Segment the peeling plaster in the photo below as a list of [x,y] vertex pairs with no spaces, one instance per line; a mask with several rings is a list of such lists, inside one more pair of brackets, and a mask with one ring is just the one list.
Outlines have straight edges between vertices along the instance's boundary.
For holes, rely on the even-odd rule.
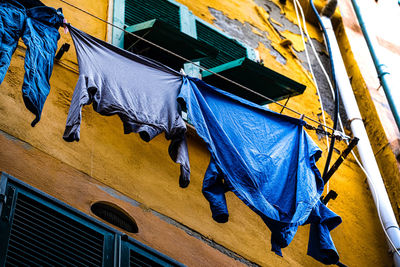
[[[215,18],[213,21],[215,25],[234,38],[254,49],[257,49],[261,43],[267,48],[270,54],[274,57],[276,61],[283,65],[287,65],[287,58],[281,52],[277,50],[270,33],[252,25],[246,21],[243,23],[236,19],[231,19],[222,11],[209,7],[210,14]],[[292,54],[298,59],[304,69],[310,72],[309,66],[307,62],[307,57],[305,52],[298,25],[294,24],[285,17],[281,12],[279,6],[272,2],[261,0],[254,0],[256,4],[260,5],[257,11],[261,12],[265,11],[263,15],[263,20],[271,26],[276,31],[278,38],[282,41],[286,39],[291,41],[292,44],[290,49]],[[306,44],[314,74],[319,87],[325,111],[333,118],[335,107],[334,102],[329,85],[321,68],[319,65],[315,56],[312,52],[312,49],[309,40]],[[321,61],[329,75],[331,72],[329,60],[324,44],[313,38],[311,39]],[[340,106],[342,121],[347,121],[347,117],[345,113],[342,105]]]
[[261,30],[253,26],[249,22],[241,23],[238,19],[233,20],[226,16],[225,16],[223,12],[209,7],[210,13],[215,17],[214,24],[230,35],[232,37],[241,42],[254,49],[258,48],[259,43],[263,43],[270,51],[271,55],[273,55],[280,64],[286,64],[286,58],[278,51],[271,45],[271,40],[267,37],[269,33]]

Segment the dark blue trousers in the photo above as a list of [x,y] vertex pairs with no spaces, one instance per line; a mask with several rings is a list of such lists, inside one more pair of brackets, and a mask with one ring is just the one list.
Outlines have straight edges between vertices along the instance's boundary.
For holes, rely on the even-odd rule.
[[36,117],[31,125],[33,126],[40,120],[42,109],[50,90],[49,80],[52,72],[55,54],[57,49],[57,42],[60,37],[58,29],[63,23],[63,16],[60,10],[44,6],[39,6],[27,9],[22,5],[14,0],[4,0],[0,2],[0,67],[0,83],[2,82],[9,66],[11,57],[17,46],[20,36],[27,47],[25,58],[25,72],[22,90],[23,99],[26,106]]
[[12,4],[9,2],[5,2],[1,1],[0,4],[0,82],[1,84],[9,66],[11,59],[11,57],[17,47],[18,41],[23,32],[25,22],[26,18],[26,14],[23,6],[18,4]]

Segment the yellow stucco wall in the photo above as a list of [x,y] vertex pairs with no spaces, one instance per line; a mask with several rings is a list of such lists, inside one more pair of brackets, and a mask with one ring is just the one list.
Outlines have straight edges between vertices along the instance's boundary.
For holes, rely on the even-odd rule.
[[[42,153],[34,154],[38,162],[27,156],[28,166],[50,170],[38,172],[31,178],[30,170],[20,166],[12,160],[0,159],[0,168],[36,186],[87,213],[90,200],[78,202],[70,188],[88,187],[90,197],[103,196],[92,184],[101,183],[143,204],[141,208],[154,210],[173,219],[247,259],[263,266],[319,266],[320,264],[306,255],[309,226],[301,227],[293,241],[284,251],[283,259],[270,251],[270,233],[260,218],[231,193],[226,193],[230,216],[229,223],[219,224],[212,220],[208,204],[201,192],[202,179],[209,161],[209,155],[203,142],[193,133],[188,135],[190,162],[192,170],[191,185],[184,190],[178,187],[179,166],[172,162],[167,154],[168,143],[161,134],[149,143],[144,143],[136,134],[124,135],[121,121],[116,117],[104,117],[94,112],[91,107],[84,107],[81,131],[81,140],[77,143],[66,143],[62,139],[69,104],[78,76],[76,72],[60,64],[55,64],[51,82],[52,89],[44,108],[41,121],[34,129],[29,125],[33,117],[24,107],[20,91],[23,75],[24,47],[19,47],[14,56],[7,76],[0,88],[0,130],[31,145],[17,152],[31,156],[33,147]],[[353,159],[347,159],[331,180],[330,187],[339,194],[337,200],[329,202],[329,207],[343,218],[343,223],[331,233],[344,264],[351,266],[391,266],[391,261],[385,240],[365,178]],[[273,47],[287,59],[286,64],[278,63],[262,43],[257,49],[266,66],[307,85],[305,93],[292,99],[288,106],[314,118],[321,112],[315,88],[312,83],[311,74],[305,70],[294,52],[281,44],[282,38],[270,24],[267,11],[252,0],[221,1],[205,0],[192,1],[180,0],[197,16],[209,22],[214,23],[209,7],[222,11],[228,18],[249,23],[261,32],[268,32]],[[45,0],[46,5],[63,8],[64,14],[73,25],[101,39],[105,39],[107,35],[107,25],[56,0]],[[207,251],[197,254],[192,250],[186,254],[164,247],[173,245],[155,241],[157,237],[131,234],[136,238],[189,265],[202,265],[203,261],[196,257],[206,257]],[[109,0],[69,1],[74,4],[106,20]],[[71,186],[65,186],[61,181],[58,190],[51,181],[63,179],[63,169],[73,172],[68,168],[85,173],[86,177],[65,176]],[[325,153],[318,163],[319,170],[323,168],[327,151],[323,139],[319,140],[314,132],[309,133]],[[74,50],[72,46],[70,51],[63,57],[62,62],[77,69]],[[286,32],[281,34],[291,40],[296,51],[301,49],[300,39],[294,33]],[[296,24],[296,19],[292,4],[288,1],[284,16]],[[318,40],[323,40],[316,26],[307,24],[310,34]],[[17,153],[12,142],[2,141],[4,149],[10,148],[11,153]],[[62,34],[59,45],[65,42],[72,44],[69,35]],[[160,239],[169,238],[168,227],[163,225],[168,233],[159,232]],[[381,127],[378,121],[369,120],[369,127]],[[61,161],[62,165],[40,164],[45,161]],[[188,247],[192,241],[194,245],[202,241],[187,239]],[[335,146],[341,150],[345,147],[342,142]],[[388,175],[398,176],[398,172],[388,171]],[[218,264],[229,266],[230,262],[226,260]],[[355,76],[357,81],[362,84],[361,76]],[[176,248],[187,249],[176,242]],[[269,105],[274,110],[281,110],[275,105]],[[126,210],[130,209],[128,203],[123,203]],[[379,131],[379,142],[384,139]],[[59,172],[54,173],[53,168],[60,168]],[[152,231],[150,226],[142,231]],[[287,110],[285,114],[296,116]],[[131,216],[136,217],[133,207]],[[12,157],[0,153],[1,157]],[[350,56],[348,62],[353,63]],[[355,69],[348,70],[357,73]]]

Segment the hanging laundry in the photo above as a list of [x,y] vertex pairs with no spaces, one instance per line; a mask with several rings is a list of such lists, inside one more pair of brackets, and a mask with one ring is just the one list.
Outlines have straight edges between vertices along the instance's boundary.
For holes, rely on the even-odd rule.
[[36,117],[31,124],[33,127],[40,120],[42,109],[50,90],[49,80],[52,72],[54,59],[57,47],[57,43],[60,36],[58,29],[63,23],[63,17],[61,9],[57,10],[53,8],[40,5],[40,1],[22,1],[27,6],[36,6],[28,9],[16,0],[2,0],[0,4],[0,83],[2,83],[10,63],[12,55],[17,47],[20,36],[27,47],[25,58],[25,71],[24,80],[22,88],[23,99],[26,106]]
[[229,216],[225,196],[225,191],[232,191],[248,206],[261,217],[271,231],[272,250],[282,256],[281,249],[287,246],[293,238],[299,225],[311,223],[308,254],[323,263],[335,264],[339,258],[329,232],[341,223],[341,219],[318,200],[323,190],[323,181],[315,163],[321,155],[321,151],[303,129],[304,121],[279,114],[209,85],[198,79],[185,77],[178,100],[187,108],[189,119],[206,144],[211,154],[211,159],[203,181],[203,194],[209,202],[214,220],[221,223],[226,222]]
[[16,1],[11,0],[9,1],[0,1],[0,67],[0,84],[3,80],[10,64],[12,55],[16,49],[18,44],[18,41],[23,32],[25,20],[26,20],[26,14],[24,6]]
[[66,129],[63,136],[66,141],[78,141],[80,137],[81,111],[82,106],[92,104],[95,111],[105,116],[118,115],[123,123],[125,135],[132,132],[139,133],[142,139],[147,142],[164,131],[166,139],[171,141],[169,148],[169,154],[174,161],[181,164],[181,173],[179,181],[181,188],[189,185],[190,168],[185,134],[186,126],[180,114],[180,110],[177,99],[182,82],[182,76],[177,72],[150,59],[128,52],[91,36],[69,25],[70,32],[76,48],[79,66],[79,79],[74,92],[67,120]]
[[58,30],[63,23],[64,18],[60,10],[48,7],[36,7],[27,10],[27,17],[24,31],[22,39],[27,47],[25,58],[25,71],[24,82],[22,87],[23,97],[26,106],[32,113],[36,115],[36,119],[32,122],[32,126],[39,122],[44,104],[50,91],[50,85],[49,81],[52,73],[54,60],[57,48],[57,43],[60,37]]
[[41,6],[45,6],[41,1],[37,0],[15,0],[22,4],[25,8],[29,9],[30,8]]

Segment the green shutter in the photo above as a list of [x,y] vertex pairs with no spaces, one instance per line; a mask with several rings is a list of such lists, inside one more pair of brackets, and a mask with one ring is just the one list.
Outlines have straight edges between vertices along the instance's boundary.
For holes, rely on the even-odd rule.
[[[126,0],[125,5],[125,23],[128,27],[125,30],[141,37],[189,60],[194,61],[209,57],[215,57],[219,51],[211,45],[196,39],[196,34],[195,21],[194,17],[185,6],[165,0],[151,0],[147,1],[131,0]],[[178,71],[184,67],[185,61],[175,56],[129,34],[125,34],[124,48],[137,54],[146,56],[162,63]],[[189,74],[195,74],[195,68]]]
[[[210,69],[210,70],[251,89],[252,90],[277,101],[283,99],[303,93],[306,87],[299,83],[266,67],[249,59],[244,57],[218,66]],[[203,80],[206,82],[224,90],[251,101],[263,105],[271,102],[232,83],[220,78],[209,72],[203,72]]]
[[[204,41],[218,49],[220,54],[215,58],[206,58],[201,61],[201,65],[207,68],[211,71],[261,94],[276,101],[300,94],[304,92],[305,86],[282,75],[254,61],[257,56],[253,50],[246,47],[235,40],[229,37],[198,19],[196,21],[197,35],[198,39]],[[214,86],[261,105],[267,104],[271,102],[240,87],[207,71],[202,71],[202,77],[204,81]]]
[[163,21],[167,23],[176,28],[180,29],[180,8],[176,5],[165,0],[125,0],[125,24],[129,26],[147,21],[154,19],[158,19]]
[[[149,21],[144,22],[133,25],[126,28],[126,32],[131,32],[144,38],[189,60],[196,60],[214,55],[214,56],[219,52],[209,44],[200,41],[182,32],[178,29],[160,20],[154,19]],[[178,71],[184,66],[185,61],[173,55],[131,35],[127,34],[125,37],[125,48],[129,51],[151,58],[168,66]]]
[[219,50],[218,56],[215,58],[205,59],[201,61],[201,65],[207,68],[212,68],[229,62],[246,56],[247,52],[246,48],[236,41],[230,38],[214,29],[213,29],[202,22],[196,19],[197,39],[208,43],[214,47]]
[[[222,75],[263,95],[274,100],[279,100],[300,94],[304,92],[305,86],[296,82],[257,63],[257,55],[254,50],[244,45],[200,19],[193,16],[185,6],[168,0],[150,0],[146,1],[134,0],[125,0],[125,23],[129,26],[128,29],[168,49],[193,61],[200,60],[200,65]],[[175,69],[179,70],[185,62],[158,49],[154,49],[132,37],[125,36],[125,48],[133,48],[131,51],[154,59]],[[238,86],[206,71],[200,71],[201,75],[205,81],[217,87],[259,104],[265,104],[270,102]],[[189,75],[199,76],[199,69],[192,64],[185,64],[185,70]],[[200,43],[196,44],[188,35],[196,38]],[[162,22],[168,25],[157,23],[154,19]],[[167,26],[176,29],[176,31],[170,30]]]
[[112,243],[113,245],[114,234],[95,225],[83,219],[48,199],[46,199],[24,189],[17,184],[10,182],[6,188],[6,195],[11,196],[10,192],[14,192],[12,197],[7,197],[7,202],[12,208],[8,210],[3,208],[2,215],[2,220],[0,221],[1,251],[2,258],[5,261],[0,263],[2,267],[4,262],[6,265],[27,266],[39,265],[68,266],[110,266],[113,262]]
[[121,242],[121,266],[140,267],[157,267],[161,266],[170,267],[183,267],[184,265],[172,259],[145,245],[140,243],[133,239],[126,236],[124,236]]

